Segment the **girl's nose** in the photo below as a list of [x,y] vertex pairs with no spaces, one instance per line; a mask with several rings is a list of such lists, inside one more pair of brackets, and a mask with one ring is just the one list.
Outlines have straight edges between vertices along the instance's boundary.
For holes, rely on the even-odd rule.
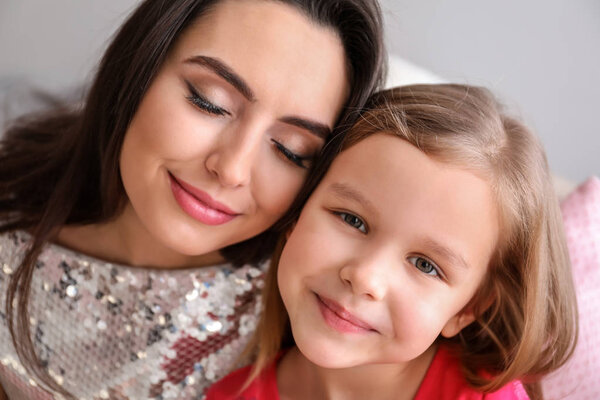
[[389,256],[381,254],[379,255],[372,254],[350,262],[343,266],[340,270],[340,277],[345,285],[357,296],[365,297],[371,300],[378,301],[383,299],[386,294],[390,276],[388,270],[392,261]]
[[255,128],[236,132],[225,137],[209,154],[205,161],[205,167],[220,183],[224,187],[234,188],[249,185],[254,165],[258,159],[258,155],[262,141],[262,132]]

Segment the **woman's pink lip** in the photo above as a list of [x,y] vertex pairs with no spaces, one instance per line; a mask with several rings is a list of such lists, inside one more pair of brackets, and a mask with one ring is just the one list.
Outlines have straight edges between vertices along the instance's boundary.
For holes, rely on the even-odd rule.
[[215,201],[206,193],[186,183],[175,178],[173,175],[169,174],[169,178],[172,192],[176,201],[184,211],[195,219],[207,225],[219,225],[230,221],[238,215],[227,207]]
[[181,186],[189,193],[191,194],[199,200],[207,205],[211,208],[224,213],[234,216],[239,214],[233,211],[225,205],[216,201],[207,193],[177,178],[171,174],[169,174],[171,178],[177,182]]
[[321,296],[315,293],[322,313],[327,323],[339,331],[346,332],[363,333],[366,331],[376,331],[372,326],[356,317],[347,311],[346,309],[336,302],[330,299]]

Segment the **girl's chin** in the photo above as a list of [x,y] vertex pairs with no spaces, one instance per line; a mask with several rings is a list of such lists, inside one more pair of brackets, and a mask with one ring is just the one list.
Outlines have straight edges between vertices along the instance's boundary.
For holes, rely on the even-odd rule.
[[348,350],[343,349],[331,344],[325,343],[321,344],[317,343],[312,343],[305,345],[296,341],[298,348],[304,357],[311,363],[320,368],[333,369],[337,369],[353,367],[360,364],[356,359],[355,355],[348,354]]

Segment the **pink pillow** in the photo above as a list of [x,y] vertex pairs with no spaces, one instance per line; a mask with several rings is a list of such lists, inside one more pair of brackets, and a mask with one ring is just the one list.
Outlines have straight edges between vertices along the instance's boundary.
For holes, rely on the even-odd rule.
[[572,358],[559,370],[544,379],[543,386],[545,398],[549,400],[567,399],[578,400],[600,400],[600,179],[593,177],[582,184],[562,202],[561,206],[578,301],[580,329],[578,343]]

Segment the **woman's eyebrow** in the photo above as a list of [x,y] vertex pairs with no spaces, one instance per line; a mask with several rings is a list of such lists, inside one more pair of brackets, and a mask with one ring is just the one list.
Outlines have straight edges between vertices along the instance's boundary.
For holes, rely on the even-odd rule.
[[[248,100],[252,102],[256,101],[256,97],[252,90],[242,77],[223,61],[219,59],[212,57],[200,55],[196,55],[187,59],[185,62],[200,65],[210,69],[230,84]],[[332,129],[327,125],[319,122],[296,116],[288,116],[280,119],[281,122],[296,126],[307,131],[320,138],[325,139],[331,134]]]
[[187,63],[194,63],[206,67],[210,69],[229,83],[249,101],[254,102],[255,100],[255,95],[246,82],[230,67],[222,61],[216,58],[207,56],[198,55],[190,58],[185,61]]
[[320,138],[325,139],[331,134],[332,129],[328,126],[319,122],[309,120],[299,117],[291,116],[281,118],[280,121],[288,124],[293,125],[306,130]]

